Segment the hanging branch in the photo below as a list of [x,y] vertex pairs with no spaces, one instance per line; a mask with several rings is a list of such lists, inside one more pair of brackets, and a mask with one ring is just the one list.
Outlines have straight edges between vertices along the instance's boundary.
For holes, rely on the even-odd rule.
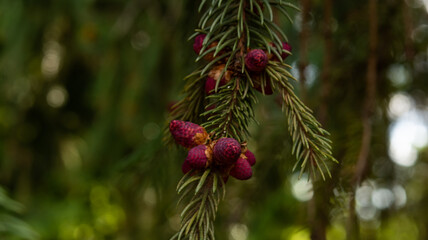
[[290,54],[291,49],[287,42],[287,37],[281,28],[274,23],[274,8],[292,22],[288,9],[299,10],[293,4],[280,0],[202,0],[199,9],[202,15],[195,33],[189,39],[196,39],[193,47],[198,56],[195,61],[208,61],[187,77],[184,92],[185,97],[173,107],[172,118],[178,120],[170,122],[170,130],[176,142],[191,150],[182,166],[183,172],[187,173],[178,184],[178,192],[182,195],[181,199],[187,199],[185,207],[181,215],[182,219],[180,230],[172,239],[214,239],[214,221],[220,198],[219,190],[225,191],[224,183],[230,175],[241,180],[245,180],[252,176],[251,166],[255,164],[255,156],[246,148],[246,141],[249,136],[249,125],[254,119],[253,105],[257,102],[255,91],[268,95],[276,91],[283,95],[283,108],[288,117],[289,130],[293,140],[293,152],[298,158],[293,170],[301,163],[301,175],[310,169],[315,177],[315,166],[324,179],[326,171],[330,175],[325,159],[335,161],[331,154],[330,141],[326,138],[328,134],[313,117],[311,110],[304,105],[294,93],[289,78],[294,79],[288,71],[289,66],[282,62]]
[[337,162],[332,156],[331,147],[331,141],[325,137],[329,135],[329,134],[326,130],[322,129],[320,124],[312,114],[312,110],[303,104],[293,91],[293,87],[288,79],[294,79],[287,69],[291,67],[283,63],[270,62],[266,70],[273,81],[274,86],[280,90],[282,94],[283,104],[283,109],[286,113],[288,118],[288,128],[293,141],[292,153],[296,155],[297,161],[293,168],[293,172],[300,163],[301,170],[300,173],[300,177],[306,170],[310,171],[312,176],[315,176],[315,169],[316,167],[324,180],[325,178],[324,169],[331,178],[331,174],[325,160]]
[[195,172],[191,171],[184,176],[177,187],[177,192],[182,195],[179,202],[186,198],[190,201],[189,202],[180,215],[182,219],[182,225],[180,231],[174,235],[171,239],[181,239],[185,236],[187,236],[191,239],[215,239],[214,234],[214,229],[213,220],[215,220],[217,210],[220,199],[224,198],[225,195],[224,180],[216,174],[212,174],[209,168],[200,174],[195,174]]

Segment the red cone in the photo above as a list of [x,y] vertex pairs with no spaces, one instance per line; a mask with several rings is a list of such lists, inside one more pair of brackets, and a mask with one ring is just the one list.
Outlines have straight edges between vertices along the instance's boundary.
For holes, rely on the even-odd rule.
[[264,70],[268,62],[268,57],[264,51],[260,49],[254,49],[247,53],[247,54],[245,58],[245,64],[248,70],[252,71],[253,72],[260,72]]
[[201,34],[197,35],[194,41],[193,48],[195,52],[195,53],[199,55],[201,50],[203,46],[203,42],[206,36],[205,34]]
[[[290,44],[286,42],[283,42],[282,45],[283,45],[283,49],[288,51],[291,52],[292,50],[292,48]],[[283,52],[282,52],[281,56],[284,61],[290,54]]]
[[182,170],[183,174],[185,174],[192,170],[192,168],[189,163],[188,161],[184,161],[182,165]]
[[240,180],[246,180],[252,177],[252,170],[249,162],[244,158],[239,158],[235,164],[235,166],[231,169],[230,174],[232,176]]
[[207,146],[203,145],[199,145],[191,149],[188,153],[188,155],[186,159],[186,162],[188,162],[190,167],[194,169],[203,169],[207,167],[207,164],[208,160],[211,156],[211,155],[207,150]]
[[241,153],[241,147],[239,143],[239,142],[232,138],[222,138],[217,141],[217,142],[214,147],[213,152],[213,156],[215,160],[215,162],[219,165],[230,165],[236,162],[239,157]]
[[201,144],[204,144],[208,138],[208,134],[203,127],[193,123],[179,120],[172,120],[169,127],[172,135],[177,143],[187,148],[191,148]]
[[254,166],[256,162],[256,159],[254,155],[251,151],[247,150],[245,153],[245,157],[247,158],[248,163],[252,166]]

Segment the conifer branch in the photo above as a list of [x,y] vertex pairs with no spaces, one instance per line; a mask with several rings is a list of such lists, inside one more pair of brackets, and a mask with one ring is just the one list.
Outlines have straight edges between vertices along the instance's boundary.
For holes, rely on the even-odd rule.
[[317,168],[320,175],[325,179],[325,171],[331,178],[331,174],[325,160],[337,162],[332,155],[331,146],[331,140],[325,137],[329,135],[329,134],[326,130],[322,129],[320,124],[312,114],[312,110],[305,106],[301,100],[294,94],[292,85],[289,79],[294,79],[287,69],[291,67],[283,63],[270,62],[266,70],[275,87],[281,91],[283,102],[283,111],[287,114],[288,129],[293,141],[292,154],[296,155],[297,160],[293,168],[293,172],[300,163],[301,170],[300,176],[306,171],[310,172],[312,177],[316,176],[315,168]]
[[220,174],[214,172],[210,169],[200,172],[191,171],[182,178],[177,187],[178,193],[183,195],[180,200],[187,199],[188,203],[181,213],[181,217],[182,219],[180,231],[175,234],[170,240],[191,239],[195,239],[214,240],[214,222],[220,200],[224,198],[225,194],[224,182]]
[[[189,39],[196,38],[195,43],[200,42],[194,48],[198,55],[196,62],[204,59],[209,61],[186,78],[187,83],[184,91],[185,97],[175,105],[172,114],[174,118],[199,124],[210,134],[212,142],[222,138],[232,138],[240,143],[244,143],[249,135],[249,123],[254,120],[253,104],[257,103],[255,88],[265,94],[271,94],[273,90],[281,93],[284,101],[283,108],[288,117],[289,130],[293,140],[293,152],[297,157],[295,168],[301,162],[301,174],[310,168],[314,177],[316,167],[324,179],[326,171],[330,175],[325,159],[336,161],[331,155],[330,139],[325,138],[328,134],[313,116],[311,110],[305,106],[293,92],[293,88],[288,79],[295,79],[286,69],[291,67],[283,63],[284,54],[292,54],[282,46],[287,37],[283,30],[274,23],[273,9],[276,8],[292,22],[287,10],[298,7],[281,0],[202,0],[198,10],[206,9],[203,13],[195,33]],[[181,215],[182,219],[181,229],[172,239],[214,239],[214,221],[221,194],[219,190],[225,191],[223,179],[228,177],[230,168],[206,166],[205,170],[194,170],[186,174],[180,182],[177,189],[182,195],[180,201],[187,198],[188,202]],[[255,73],[247,64],[246,59],[250,54],[246,52],[255,47],[266,59],[262,71]],[[208,91],[205,85],[209,77],[215,81],[215,87]],[[274,61],[270,61],[266,68],[267,53]]]
[[254,118],[253,105],[257,101],[252,91],[250,91],[250,83],[247,81],[241,81],[237,79],[220,88],[219,93],[208,96],[212,103],[207,106],[208,109],[214,106],[214,108],[203,113],[202,116],[209,116],[206,122],[201,125],[210,131],[208,132],[214,132],[214,138],[216,139],[222,137],[229,137],[234,138],[241,142],[245,141],[246,137],[249,136],[248,127],[249,122]]

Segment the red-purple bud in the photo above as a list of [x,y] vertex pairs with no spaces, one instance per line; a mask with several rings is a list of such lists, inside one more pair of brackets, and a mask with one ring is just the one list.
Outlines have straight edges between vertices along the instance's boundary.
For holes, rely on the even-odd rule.
[[207,146],[203,145],[199,145],[191,149],[188,153],[188,155],[185,161],[188,162],[190,167],[194,169],[203,169],[207,167],[208,159],[211,158],[211,154],[207,151]]
[[208,133],[206,132],[204,128],[196,124],[179,120],[173,120],[170,124],[169,128],[172,135],[177,143],[187,148],[192,148],[198,145],[205,143],[208,137]]
[[233,168],[231,169],[230,174],[232,176],[240,180],[246,180],[252,177],[252,171],[250,163],[244,158],[239,158],[236,162]]
[[245,64],[248,70],[252,71],[253,72],[260,72],[264,70],[268,62],[268,57],[264,51],[260,49],[255,49],[248,52],[245,58]]
[[195,53],[199,55],[201,50],[203,46],[203,42],[206,36],[205,34],[200,34],[196,36],[194,41],[193,48],[195,52]]
[[[214,90],[216,85],[216,81],[215,79],[211,77],[207,77],[205,84],[205,91],[207,95],[210,95],[214,93],[213,89]],[[225,78],[223,78],[220,80],[219,87],[220,87],[226,84],[226,82]]]
[[232,138],[222,138],[217,141],[217,142],[214,147],[213,152],[213,156],[215,160],[215,162],[219,165],[230,165],[235,163],[239,157],[241,153],[241,147],[239,143],[239,142]]
[[183,174],[187,174],[188,172],[192,170],[192,168],[189,163],[188,161],[184,161],[182,165],[182,170]]
[[255,89],[260,92],[262,93],[264,92],[265,95],[269,95],[273,94],[273,92],[269,79],[267,79],[266,84],[264,87],[263,91],[262,89],[262,88],[260,84],[261,83],[255,83],[254,89]]
[[251,165],[249,166],[254,166],[256,162],[256,159],[254,155],[251,151],[247,150],[245,153],[245,158],[246,156],[248,163]]
[[[290,44],[286,42],[283,42],[282,45],[284,50],[286,50],[290,52],[292,51],[292,48]],[[287,58],[290,54],[283,52],[282,52],[281,56],[283,60]]]

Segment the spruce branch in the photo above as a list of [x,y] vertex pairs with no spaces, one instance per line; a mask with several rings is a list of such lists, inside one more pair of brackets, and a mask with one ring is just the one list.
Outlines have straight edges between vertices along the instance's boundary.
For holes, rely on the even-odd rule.
[[184,89],[184,98],[182,99],[172,107],[171,115],[176,118],[197,123],[201,122],[200,114],[205,110],[203,109],[204,103],[204,80],[208,74],[201,74],[202,70],[197,70],[185,78],[187,83]]
[[201,125],[210,132],[214,132],[214,139],[222,137],[229,137],[234,138],[241,142],[245,141],[246,137],[249,136],[248,127],[249,122],[254,119],[253,104],[257,101],[248,81],[241,81],[240,79],[236,79],[228,84],[220,88],[218,93],[208,96],[207,99],[211,100],[211,104],[207,105],[206,109],[214,108],[203,113],[202,116],[208,116],[207,122],[206,122]]
[[297,97],[293,91],[293,87],[289,79],[294,79],[287,69],[292,67],[283,63],[270,62],[266,70],[275,87],[281,91],[283,103],[282,107],[287,116],[288,129],[293,141],[292,154],[296,155],[297,160],[293,168],[293,172],[299,164],[301,168],[300,173],[300,177],[306,171],[310,172],[312,177],[316,176],[315,167],[319,173],[325,180],[325,171],[331,178],[331,174],[327,165],[326,161],[338,162],[332,155],[331,146],[331,141],[326,137],[330,134],[320,126],[321,125],[312,114],[312,111]]
[[208,168],[207,170],[198,172],[191,171],[184,176],[180,181],[177,187],[178,194],[182,194],[179,202],[186,198],[188,202],[180,215],[182,219],[180,231],[175,234],[170,240],[191,239],[195,239],[214,240],[214,222],[220,199],[224,198],[225,194],[224,182],[222,176],[218,173]]
[[[210,135],[209,144],[214,143],[223,137],[236,139],[245,148],[245,143],[249,133],[249,123],[254,120],[253,104],[257,103],[255,91],[261,91],[263,95],[272,93],[271,89],[282,94],[283,108],[288,117],[288,124],[293,143],[292,153],[298,158],[293,170],[301,163],[301,175],[306,171],[311,171],[314,177],[316,167],[324,180],[326,171],[331,176],[325,160],[337,161],[331,156],[331,142],[326,138],[328,134],[312,115],[312,111],[302,103],[294,93],[289,79],[294,79],[287,69],[292,68],[283,62],[283,55],[292,53],[284,49],[283,44],[287,37],[283,30],[273,22],[275,8],[292,22],[287,10],[298,8],[290,3],[280,0],[202,0],[198,9],[202,15],[195,33],[189,39],[197,38],[198,45],[196,63],[204,59],[208,62],[188,76],[183,99],[175,105],[172,114],[173,118],[200,124]],[[225,192],[224,180],[234,165],[222,169],[218,166],[207,164],[204,170],[192,170],[184,176],[178,185],[177,191],[181,196],[179,202],[186,200],[186,205],[181,214],[182,221],[180,230],[172,239],[214,239],[214,222],[218,205]],[[272,60],[263,71],[255,72],[246,65],[247,51],[258,49]],[[205,84],[210,76],[211,90],[205,94]]]

